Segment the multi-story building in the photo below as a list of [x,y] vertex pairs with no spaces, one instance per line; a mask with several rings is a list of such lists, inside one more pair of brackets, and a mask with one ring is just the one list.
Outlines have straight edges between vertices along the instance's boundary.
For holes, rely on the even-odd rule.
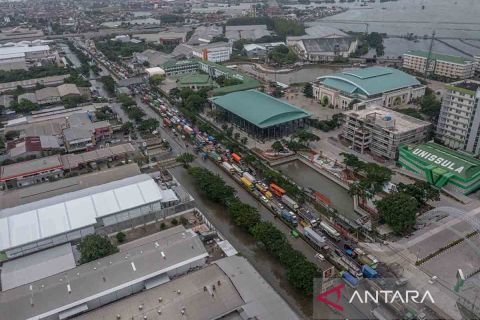
[[363,153],[369,151],[374,154],[389,159],[397,159],[399,144],[413,144],[425,142],[428,138],[431,127],[431,123],[378,106],[373,106],[367,107],[361,106],[356,110],[348,111],[344,113],[344,120],[342,128],[342,132],[343,138],[350,142],[353,150]]
[[230,57],[232,53],[232,45],[223,42],[213,43],[214,44],[203,45],[196,47],[192,47],[192,52],[194,57],[197,57],[207,61],[214,62],[222,62],[230,60]]
[[480,155],[480,146],[479,142],[480,136],[480,82],[471,80],[452,83],[448,87],[444,96],[436,130],[436,138],[439,142],[448,147],[457,150],[462,150],[476,155]]
[[475,68],[476,66],[475,71],[478,73],[480,73],[480,53],[478,56],[477,54],[474,58],[475,64],[476,62]]
[[333,74],[319,77],[313,84],[314,97],[322,103],[331,105],[335,108],[345,110],[352,109],[353,105],[357,103],[368,106],[373,105],[377,105],[385,107],[391,107],[409,102],[414,99],[424,96],[426,87],[419,82],[416,78],[399,70],[383,67],[368,67],[370,68],[348,70]]
[[[476,68],[476,64],[473,60],[462,57],[435,53],[430,53],[430,61],[428,67],[428,73],[441,77],[452,79],[467,79],[473,77]],[[420,74],[424,74],[427,67],[427,62],[429,53],[424,51],[407,51],[403,56],[403,68],[408,69]]]

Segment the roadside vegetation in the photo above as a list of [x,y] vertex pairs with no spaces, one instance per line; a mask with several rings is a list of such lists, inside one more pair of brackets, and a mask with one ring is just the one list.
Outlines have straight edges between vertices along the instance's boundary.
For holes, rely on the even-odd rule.
[[204,168],[195,167],[191,167],[188,172],[193,178],[196,186],[208,199],[224,206],[233,223],[249,234],[270,254],[279,261],[286,270],[286,278],[291,285],[305,295],[310,296],[313,292],[312,284],[314,278],[321,278],[321,271],[300,252],[292,248],[283,232],[279,230],[269,222],[263,222],[257,209],[247,204],[243,203],[236,198],[234,189],[226,184],[219,176]]

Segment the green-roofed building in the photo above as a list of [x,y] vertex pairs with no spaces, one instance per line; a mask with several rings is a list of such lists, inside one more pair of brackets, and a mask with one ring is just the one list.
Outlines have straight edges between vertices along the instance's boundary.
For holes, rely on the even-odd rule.
[[[432,52],[430,55],[430,61],[428,67],[428,73],[440,77],[451,79],[467,79],[474,76],[476,65],[473,59],[468,58],[437,53]],[[429,55],[427,51],[410,50],[403,54],[403,68],[414,71],[419,74],[424,75]]]
[[285,101],[270,96],[256,90],[249,90],[245,91],[240,91],[210,98],[211,105],[213,109],[221,112],[226,120],[233,123],[249,133],[261,139],[279,138],[292,133],[299,127],[305,126],[305,120],[311,116],[311,114]]
[[453,192],[466,195],[475,191],[480,188],[480,160],[461,152],[457,152],[450,149],[434,143],[427,143],[420,145],[404,145],[400,146],[398,163],[404,168],[422,177],[431,184],[437,187]]
[[419,98],[425,95],[426,86],[422,85],[416,78],[402,71],[396,69],[376,66],[367,68],[345,70],[341,72],[329,75],[319,77],[313,84],[313,89],[315,98],[324,104],[332,105],[336,108],[344,110],[352,109],[353,104],[360,103],[367,106],[394,107],[392,106],[408,103],[412,100]]
[[206,74],[195,73],[193,74],[184,75],[178,79],[178,86],[181,88],[189,88],[195,91],[205,88],[211,88],[216,86],[215,82],[212,80],[210,76]]

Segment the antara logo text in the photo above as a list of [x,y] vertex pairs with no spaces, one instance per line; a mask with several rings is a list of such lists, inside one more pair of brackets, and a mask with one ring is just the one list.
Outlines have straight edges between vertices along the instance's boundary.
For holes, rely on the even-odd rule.
[[[361,294],[359,291],[355,290],[349,300],[349,303],[356,301],[363,304],[384,302],[386,304],[391,304],[395,302],[404,304],[407,303],[421,303],[430,301],[432,303],[436,303],[428,290],[423,294],[422,294],[416,290],[407,290],[404,292],[389,290],[380,290],[373,292],[365,291]],[[339,311],[343,311],[344,307],[339,304],[341,297],[341,292],[345,285],[346,284],[340,284],[316,296],[316,300],[322,302]],[[336,301],[330,300],[326,297],[332,294],[336,294]]]

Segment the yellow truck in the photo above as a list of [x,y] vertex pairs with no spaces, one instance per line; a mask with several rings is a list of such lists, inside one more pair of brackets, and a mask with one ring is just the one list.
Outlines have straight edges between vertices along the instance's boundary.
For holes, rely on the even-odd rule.
[[253,189],[253,185],[252,182],[250,182],[247,178],[243,177],[240,179],[243,184],[248,188],[251,190]]

